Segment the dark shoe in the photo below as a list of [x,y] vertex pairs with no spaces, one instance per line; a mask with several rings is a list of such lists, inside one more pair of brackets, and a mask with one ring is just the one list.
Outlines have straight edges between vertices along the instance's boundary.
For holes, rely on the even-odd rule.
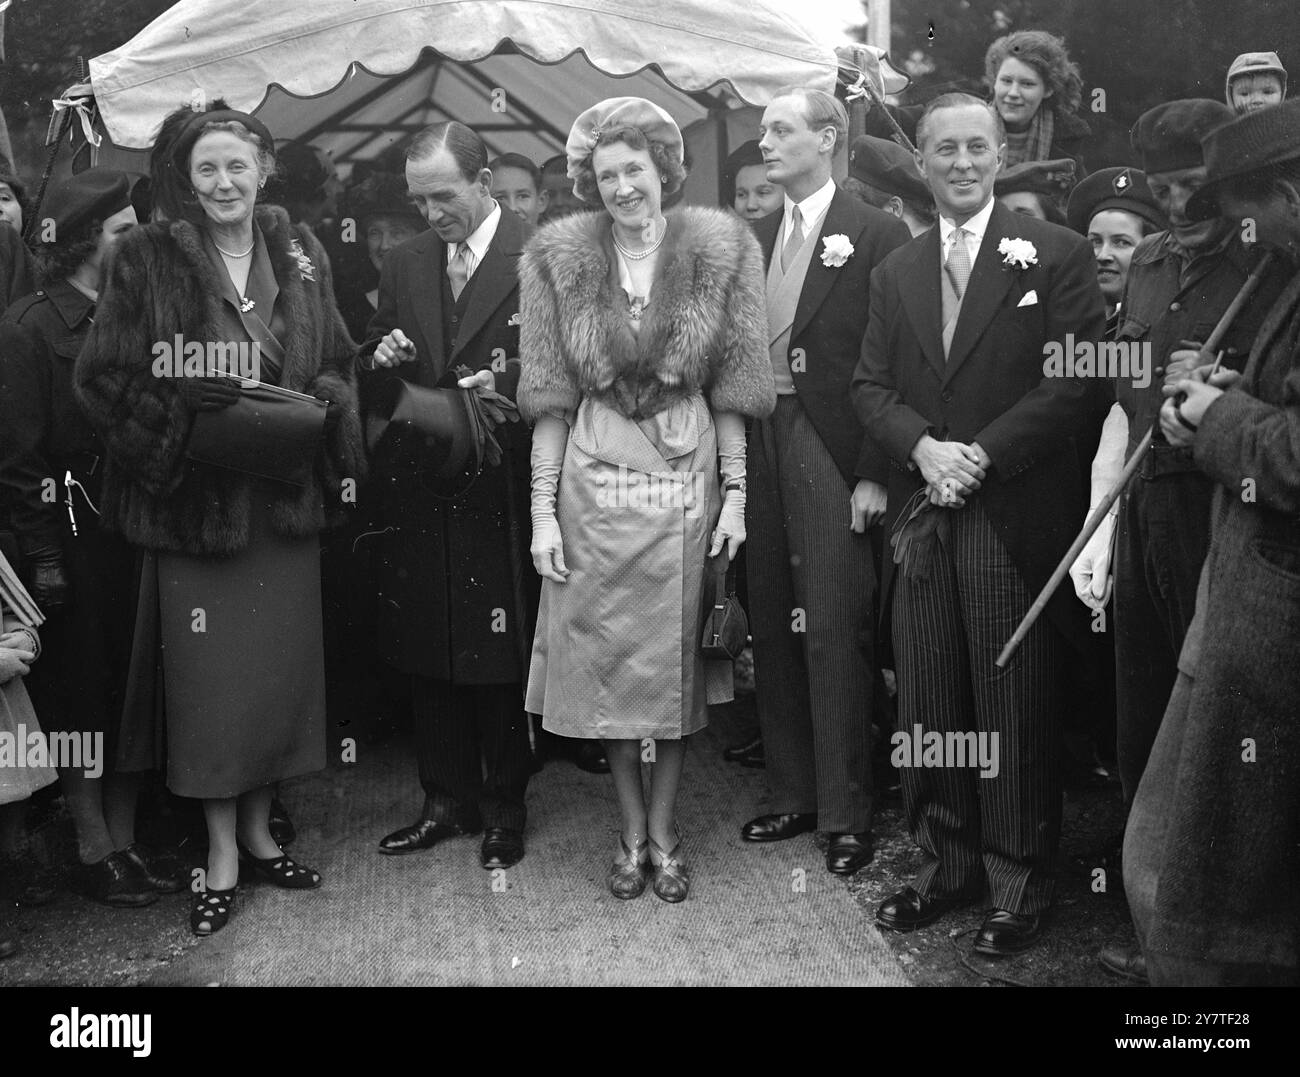
[[729,762],[741,762],[743,758],[757,751],[761,753],[763,745],[761,737],[757,737],[744,743],[735,745],[724,749],[723,754],[724,759]]
[[158,893],[136,870],[133,864],[119,852],[114,852],[95,864],[82,866],[78,873],[77,886],[80,892],[98,902],[114,907],[140,907],[150,905],[158,900]]
[[871,861],[873,854],[870,832],[866,832],[859,834],[832,834],[826,857],[827,869],[834,874],[847,876],[852,875]]
[[1140,949],[1129,950],[1116,946],[1107,946],[1099,953],[1099,962],[1106,971],[1136,983],[1149,984],[1149,979],[1145,957]]
[[192,930],[196,935],[209,936],[216,933],[226,926],[234,901],[237,887],[226,890],[207,889],[197,895],[191,909],[190,921]]
[[257,875],[281,888],[294,890],[311,889],[321,885],[322,879],[319,873],[308,867],[300,865],[286,855],[269,858],[256,858],[240,844],[239,854],[242,861],[250,866]]
[[53,903],[59,888],[58,880],[49,870],[27,857],[16,857],[0,854],[0,897],[26,907],[38,907]]
[[452,824],[441,823],[428,819],[420,819],[413,825],[400,828],[382,839],[379,845],[379,852],[389,855],[403,855],[431,848],[444,839],[460,836],[473,832]]
[[0,938],[0,960],[11,958],[19,953],[21,948],[16,940],[9,938]]
[[597,774],[610,774],[610,767],[602,745],[599,741],[591,740],[583,740],[579,747],[575,759],[576,765],[585,772]]
[[785,840],[799,834],[816,830],[817,826],[817,813],[788,813],[763,815],[749,821],[742,828],[742,839],[751,842],[767,842]]
[[292,843],[296,837],[296,830],[283,805],[277,798],[273,798],[271,802],[268,821],[268,828],[273,840],[282,848]]
[[518,863],[525,856],[525,850],[522,833],[513,829],[497,827],[490,827],[485,830],[481,850],[481,864],[484,869],[507,869]]
[[610,891],[617,899],[633,899],[638,897],[644,892],[648,874],[648,841],[639,841],[633,849],[629,849],[620,835],[620,853],[615,859],[607,876],[607,884]]
[[158,893],[176,893],[186,888],[186,873],[184,867],[174,858],[164,853],[154,853],[136,841],[125,849],[119,851],[121,856],[132,865],[138,875],[142,878]]
[[909,886],[882,903],[877,909],[876,920],[880,926],[899,932],[907,932],[927,926],[954,909],[970,903],[973,899],[962,896],[948,897],[925,897]]
[[765,768],[765,752],[763,744],[760,740],[753,750],[745,754],[738,757],[735,761],[745,767],[753,769],[761,769]]
[[974,951],[989,956],[1008,956],[1028,950],[1038,939],[1045,924],[1045,915],[1022,915],[999,909],[993,909],[985,919],[974,944]]
[[666,853],[653,839],[649,839],[649,857],[653,870],[653,888],[656,896],[669,903],[677,903],[687,899],[689,888],[689,878],[686,865],[682,855],[682,843],[680,836],[674,848]]

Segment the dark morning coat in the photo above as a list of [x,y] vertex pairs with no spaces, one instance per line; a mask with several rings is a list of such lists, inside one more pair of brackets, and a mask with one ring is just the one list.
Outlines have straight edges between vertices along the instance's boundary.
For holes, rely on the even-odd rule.
[[[154,376],[154,343],[173,341],[178,334],[188,342],[224,341],[221,290],[197,226],[179,220],[140,226],[123,235],[114,253],[93,325],[75,366],[76,393],[86,416],[109,451],[103,475],[103,522],[138,546],[193,554],[230,555],[248,546],[252,481],[241,472],[189,462],[185,452],[194,416],[170,378]],[[279,534],[297,538],[313,535],[346,511],[344,479],[361,480],[365,468],[355,384],[355,347],[334,304],[329,262],[312,232],[291,224],[281,208],[268,205],[255,210],[273,268],[286,323],[281,386],[333,402],[340,417],[318,451],[313,482],[301,487],[280,484],[271,507],[271,524]],[[315,269],[304,274],[290,245],[296,239]]]
[[[855,468],[864,446],[864,433],[847,390],[859,354],[867,316],[867,296],[871,272],[889,252],[909,241],[910,233],[896,217],[865,205],[858,199],[837,188],[824,218],[815,252],[809,264],[790,335],[792,376],[799,401],[851,491],[856,484]],[[845,234],[854,247],[852,256],[840,267],[825,266],[821,259],[824,237]],[[766,262],[770,263],[783,215],[776,211],[753,225]],[[802,370],[794,360],[801,349],[803,356]]]
[[[1103,379],[1044,378],[1044,343],[1051,341],[1101,341],[1105,331],[1105,313],[1090,243],[1068,229],[1014,213],[995,203],[970,280],[947,360],[941,341],[940,230],[938,224],[894,253],[873,273],[867,331],[853,382],[853,400],[870,439],[857,474],[888,487],[887,528],[891,528],[903,505],[925,481],[909,463],[911,450],[924,432],[939,439],[981,444],[993,465],[977,495],[1033,595],[1042,587],[1084,522],[1089,495],[1074,439],[1093,437],[1104,416],[1108,390]],[[1067,586],[1057,590],[1047,610],[1059,628],[1078,642],[1088,630],[1083,609]],[[1005,266],[997,247],[1003,238],[1024,238],[1035,246],[1038,263],[1022,269]],[[894,576],[892,558],[884,558],[885,611]],[[1031,290],[1038,302],[1020,306]]]
[[[487,464],[464,496],[445,501],[410,478],[376,475],[373,485],[378,504],[377,568],[379,652],[400,671],[461,684],[510,684],[523,680],[522,656],[531,646],[531,620],[535,617],[537,580],[531,566],[528,504],[530,439],[525,425],[505,424],[494,432],[505,454],[500,466]],[[495,367],[496,390],[513,401],[519,377],[519,320],[518,264],[528,232],[517,216],[503,210],[494,238],[467,287],[471,289],[458,330],[451,330],[443,304],[447,245],[429,230],[390,251],[383,264],[378,308],[366,333],[370,344],[397,327],[414,343],[418,360],[391,370],[379,369],[362,376],[366,398],[385,380],[396,376],[426,387],[454,387],[460,365],[476,371]]]

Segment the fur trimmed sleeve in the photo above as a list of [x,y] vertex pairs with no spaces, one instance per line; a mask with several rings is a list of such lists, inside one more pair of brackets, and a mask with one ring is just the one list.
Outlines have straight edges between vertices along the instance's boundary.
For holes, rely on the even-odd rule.
[[735,412],[752,417],[765,417],[771,414],[777,402],[768,343],[768,324],[762,251],[749,225],[737,217],[731,222],[737,250],[736,269],[726,307],[726,320],[721,336],[722,353],[713,364],[712,383],[707,393],[713,412]]
[[520,372],[516,401],[525,420],[531,424],[546,413],[564,417],[578,407],[581,396],[577,382],[565,358],[556,286],[548,267],[545,243],[547,233],[545,229],[530,241],[519,262],[520,297]]
[[154,376],[153,349],[159,335],[159,308],[165,293],[194,283],[169,279],[168,262],[160,248],[160,230],[147,225],[125,234],[114,251],[89,334],[75,365],[75,392],[86,416],[107,447],[116,464],[152,494],[168,494],[180,483],[185,473],[185,451],[193,416],[169,378]]

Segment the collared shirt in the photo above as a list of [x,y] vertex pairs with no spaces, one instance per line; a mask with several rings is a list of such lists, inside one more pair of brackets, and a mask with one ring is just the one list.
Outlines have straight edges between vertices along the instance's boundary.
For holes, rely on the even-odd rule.
[[[994,199],[990,198],[983,208],[961,226],[965,231],[965,238],[970,258],[970,262],[973,267],[977,259],[984,235],[988,227],[993,209]],[[941,215],[939,219],[941,246],[941,265],[946,263],[957,226],[953,220]]]
[[448,251],[448,265],[453,260],[462,245],[469,248],[470,255],[467,267],[467,279],[472,276],[483,259],[495,235],[501,219],[501,206],[494,201],[494,208],[467,239],[463,243],[450,245]]
[[783,220],[782,229],[775,249],[779,252],[784,249],[785,242],[790,233],[793,210],[798,205],[800,213],[802,234],[805,240],[811,234],[815,235],[820,233],[822,223],[837,189],[833,180],[828,180],[826,184],[797,204],[792,201],[788,194],[784,198]]

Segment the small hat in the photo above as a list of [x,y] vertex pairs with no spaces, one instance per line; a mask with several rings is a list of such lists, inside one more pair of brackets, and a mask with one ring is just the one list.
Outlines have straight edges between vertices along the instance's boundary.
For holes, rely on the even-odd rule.
[[1168,219],[1152,195],[1143,172],[1129,167],[1111,167],[1092,173],[1077,185],[1070,194],[1066,208],[1067,219],[1070,227],[1081,234],[1087,234],[1089,223],[1098,212],[1114,209],[1134,214],[1160,230],[1169,228]]
[[346,196],[346,215],[353,217],[360,223],[369,217],[384,216],[413,218],[419,221],[422,230],[426,224],[425,218],[410,201],[405,178],[394,173],[376,171],[348,190]]
[[734,151],[728,155],[724,162],[722,173],[726,185],[733,186],[740,171],[747,167],[762,166],[764,162],[758,140],[751,140],[744,143]]
[[575,120],[566,142],[567,174],[570,179],[577,179],[583,161],[587,159],[599,143],[603,133],[620,127],[634,127],[641,131],[648,140],[664,144],[670,158],[680,164],[683,159],[683,139],[678,125],[666,111],[646,99],[635,97],[618,97],[604,100],[586,110]]
[[889,195],[915,202],[933,203],[933,195],[918,170],[913,156],[893,141],[863,134],[852,141],[849,153],[849,170],[851,176]]
[[1189,200],[1186,212],[1191,221],[1205,220],[1219,215],[1219,196],[1232,181],[1249,175],[1269,166],[1300,159],[1300,100],[1282,103],[1278,106],[1246,113],[1208,132],[1203,142],[1207,181]]
[[327,152],[311,144],[291,141],[283,144],[275,151],[277,168],[283,189],[293,197],[308,198],[324,190],[327,183],[338,174],[333,161]]
[[998,173],[994,181],[994,194],[998,196],[1024,191],[1055,197],[1063,195],[1074,182],[1076,165],[1072,158],[1027,161]]
[[1251,52],[1241,54],[1234,59],[1228,71],[1225,82],[1225,99],[1231,107],[1231,82],[1239,76],[1267,73],[1276,73],[1280,79],[1283,98],[1286,94],[1287,84],[1287,72],[1276,52]]
[[1142,170],[1147,174],[1199,167],[1204,162],[1201,140],[1212,129],[1232,120],[1234,113],[1224,104],[1213,100],[1196,98],[1175,100],[1158,105],[1141,115],[1131,129],[1130,140],[1133,149],[1141,156]]
[[[81,227],[93,219],[103,220],[131,206],[131,177],[124,171],[94,167],[81,172],[55,186],[46,196],[40,211],[43,219],[54,221],[53,243],[58,243],[76,234]],[[45,229],[38,229],[37,236],[45,234]]]
[[0,183],[8,186],[15,197],[20,203],[25,200],[26,192],[25,186],[12,169],[5,163],[0,164]]

